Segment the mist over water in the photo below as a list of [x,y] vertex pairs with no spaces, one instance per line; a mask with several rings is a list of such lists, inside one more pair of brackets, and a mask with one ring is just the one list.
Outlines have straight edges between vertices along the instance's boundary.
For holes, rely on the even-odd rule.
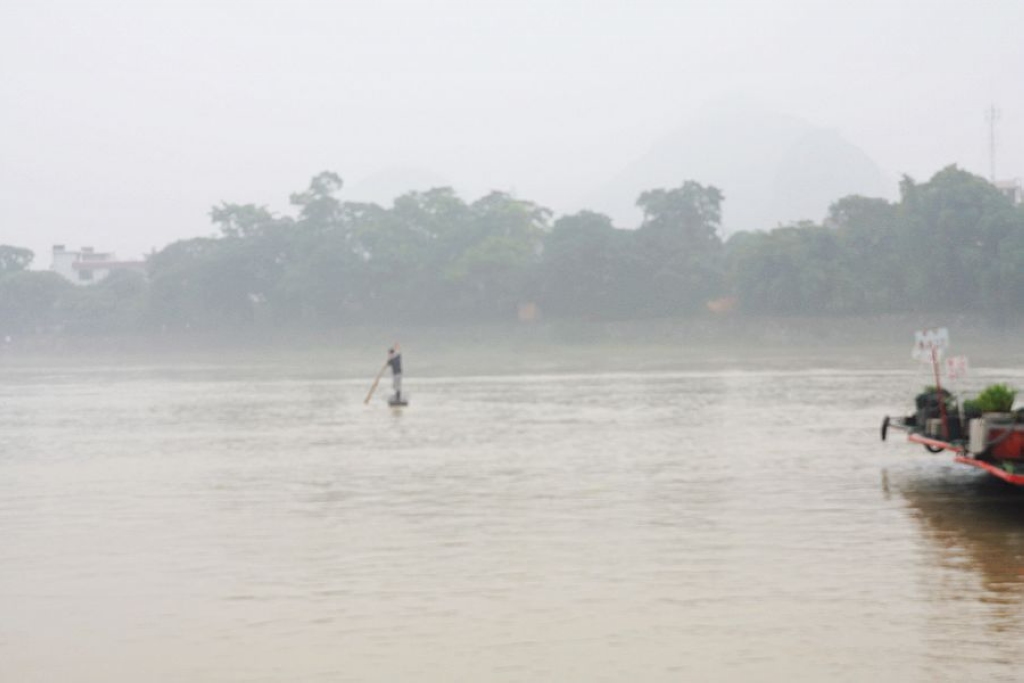
[[[899,441],[877,442],[880,417],[904,409],[924,376],[915,367],[868,354],[812,358],[796,349],[759,366],[710,357],[627,368],[621,348],[604,366],[597,350],[550,349],[541,371],[501,373],[524,359],[506,352],[465,349],[465,358],[487,357],[458,371],[442,354],[405,348],[410,408],[396,413],[384,405],[385,386],[368,406],[362,403],[375,370],[312,359],[76,366],[30,363],[0,368],[0,681],[490,680],[1014,680],[1024,622],[1024,498],[1016,490]],[[971,383],[1024,378],[1020,369],[977,367]],[[635,359],[658,355],[649,349],[633,349]]]
[[[0,4],[0,233],[0,682],[203,683],[278,681],[1019,681],[1024,589],[1024,492],[896,439],[879,443],[882,416],[903,414],[932,375],[909,360],[910,331],[946,326],[973,370],[955,389],[970,393],[994,381],[1024,388],[1024,167],[1022,2],[809,3],[804,0],[595,3],[219,0],[201,3],[53,0]],[[402,342],[408,410],[389,410],[387,377],[369,405],[363,401],[393,339]]]
[[[776,1],[606,2],[222,0],[200,3],[49,0],[0,4],[0,215],[0,683],[204,683],[278,681],[1022,681],[1019,650],[1024,628],[1024,492],[898,439],[878,443],[881,418],[906,413],[932,373],[909,359],[911,331],[948,326],[971,374],[950,388],[967,396],[996,381],[1024,390],[1023,50],[1020,0],[981,3]],[[389,378],[363,402],[393,340],[403,347],[407,409],[388,408]]]

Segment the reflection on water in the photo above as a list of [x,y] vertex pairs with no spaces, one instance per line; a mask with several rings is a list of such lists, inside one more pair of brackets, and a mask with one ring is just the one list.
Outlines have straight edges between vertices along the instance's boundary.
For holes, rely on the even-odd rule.
[[[936,556],[936,565],[952,570],[934,585],[934,602],[946,606],[956,605],[969,596],[978,596],[974,606],[985,613],[986,629],[994,637],[1011,639],[1002,641],[1008,650],[1015,651],[1017,636],[1024,623],[1024,491],[989,476],[958,471],[909,481],[901,491],[922,524],[922,530]],[[947,616],[957,619],[957,609]]]
[[924,524],[925,533],[941,551],[945,562],[952,566],[966,566],[980,574],[985,589],[996,595],[1004,595],[1017,600],[1024,596],[1024,491],[1001,482],[996,477],[970,475],[953,475],[916,482],[901,491]]
[[2,374],[0,405],[0,681],[424,681],[916,680],[1013,679],[1022,623],[1022,496],[912,447],[877,443],[878,415],[906,398],[907,373],[806,367],[794,360],[792,368],[492,376],[440,376],[407,380],[417,400],[405,411],[362,405],[367,383],[272,367],[134,367],[54,371],[27,368]]

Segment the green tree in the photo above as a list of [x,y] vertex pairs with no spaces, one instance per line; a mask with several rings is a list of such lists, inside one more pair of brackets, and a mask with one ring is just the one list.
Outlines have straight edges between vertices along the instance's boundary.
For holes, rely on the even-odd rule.
[[965,311],[978,306],[988,292],[999,287],[998,279],[985,277],[999,257],[999,245],[1016,230],[1020,229],[1019,216],[1007,197],[984,179],[950,165],[938,172],[925,184],[916,184],[906,176],[901,184],[902,252],[908,272],[908,298],[918,310]]
[[126,271],[119,271],[111,273],[101,281],[93,285],[68,289],[57,303],[58,313],[64,331],[73,334],[101,335],[105,336],[142,331],[146,322],[146,309],[148,284],[143,274]]
[[837,299],[833,307],[838,312],[857,313],[894,311],[905,305],[907,285],[905,257],[901,250],[901,234],[902,225],[898,207],[883,199],[849,196],[841,199],[830,206],[825,226],[834,231],[839,241],[842,269],[837,271],[836,295]]
[[248,283],[236,271],[241,270],[246,260],[243,252],[236,247],[242,243],[206,238],[197,238],[173,243],[150,258],[148,263],[151,282],[148,305],[151,323],[161,330],[202,330],[240,327],[252,322],[254,302],[250,296]]
[[465,312],[484,317],[509,317],[518,303],[534,299],[539,292],[531,285],[534,270],[540,259],[544,234],[547,230],[551,213],[548,209],[501,192],[492,192],[470,205],[470,218],[464,240],[459,240],[458,250],[441,276],[457,286],[459,298],[457,305]]
[[1024,309],[1024,206],[1017,206],[1014,219],[1015,228],[1000,240],[996,257],[985,270],[983,284],[986,295],[986,307],[992,321],[1002,324],[1008,324],[1015,320],[1020,320]]
[[342,203],[336,196],[343,187],[343,182],[339,174],[329,171],[323,171],[312,178],[306,191],[291,194],[290,203],[299,208],[298,222],[319,229],[323,229],[337,224],[341,221],[342,213]]
[[850,306],[842,290],[850,288],[839,239],[833,230],[807,222],[780,227],[766,233],[735,235],[728,244],[730,270],[741,308],[748,312],[763,314],[816,314],[845,312]]
[[223,203],[219,206],[212,208],[209,214],[212,222],[218,226],[223,236],[231,238],[249,238],[256,237],[275,227],[290,224],[292,219],[275,217],[266,207],[249,204],[244,205]]
[[649,274],[650,312],[657,313],[692,312],[701,308],[707,300],[720,294],[723,287],[722,274],[722,243],[718,233],[721,223],[721,205],[724,197],[719,189],[687,180],[679,188],[650,190],[639,195],[637,203],[645,215],[637,234]]
[[45,333],[59,331],[63,327],[58,305],[62,298],[72,293],[75,287],[56,273],[24,270],[19,270],[0,277],[0,333],[7,334]]
[[30,265],[34,257],[34,253],[29,249],[6,245],[0,245],[0,276],[11,273],[24,270]]
[[634,232],[616,229],[608,216],[588,211],[583,211],[576,214],[559,218],[545,239],[542,264],[542,281],[544,288],[543,308],[555,314],[570,317],[619,317],[633,310],[633,304],[644,296],[637,296],[633,283],[641,273],[638,267]]

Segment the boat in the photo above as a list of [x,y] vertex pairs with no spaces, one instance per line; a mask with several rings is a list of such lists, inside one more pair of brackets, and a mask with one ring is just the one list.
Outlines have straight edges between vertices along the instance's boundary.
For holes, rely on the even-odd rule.
[[[914,355],[916,359],[929,361],[933,365],[935,384],[915,397],[915,411],[908,415],[883,417],[880,434],[883,442],[892,428],[905,432],[908,441],[919,444],[932,453],[951,452],[955,462],[981,469],[1004,481],[1017,486],[1024,486],[1024,408],[1013,412],[1014,391],[1004,384],[992,385],[975,399],[962,401],[941,386],[939,360],[942,351],[948,344],[948,334],[943,328],[939,334],[918,332]],[[966,369],[966,359],[949,359],[958,361]]]
[[897,417],[885,416],[881,426],[881,440],[886,441],[890,429],[905,431],[908,441],[919,444],[931,453],[952,452],[955,462],[979,468],[1011,484],[1024,487],[1024,410],[1007,413],[987,413],[975,416],[964,410],[963,405],[947,392],[941,390],[916,396],[917,409],[913,414]]

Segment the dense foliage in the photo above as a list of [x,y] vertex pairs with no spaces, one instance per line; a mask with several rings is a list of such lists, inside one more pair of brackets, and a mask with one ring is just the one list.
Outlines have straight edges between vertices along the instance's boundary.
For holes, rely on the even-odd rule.
[[974,400],[974,404],[981,413],[1003,412],[1011,412],[1016,396],[1016,391],[1007,384],[993,384],[985,388]]
[[637,198],[644,220],[635,230],[617,229],[607,216],[588,211],[553,219],[551,212],[531,202],[497,191],[468,204],[449,188],[407,193],[387,207],[341,200],[342,179],[329,171],[315,176],[306,190],[290,196],[295,215],[281,216],[255,205],[222,204],[209,213],[218,235],[175,242],[148,258],[148,278],[121,274],[89,287],[75,287],[52,273],[27,270],[32,252],[0,245],[0,334],[212,330],[291,326],[319,328],[378,322],[431,322],[514,319],[520,306],[532,302],[549,318],[638,318],[707,314],[709,302],[727,301],[741,312],[777,315],[855,315],[897,312],[986,313],[998,320],[1019,320],[1024,312],[1024,212],[985,180],[950,166],[922,185],[904,177],[898,203],[852,195],[834,202],[822,224],[803,222],[763,232],[740,233],[723,242],[720,232],[724,195],[716,188],[689,181],[676,188],[652,189]]

